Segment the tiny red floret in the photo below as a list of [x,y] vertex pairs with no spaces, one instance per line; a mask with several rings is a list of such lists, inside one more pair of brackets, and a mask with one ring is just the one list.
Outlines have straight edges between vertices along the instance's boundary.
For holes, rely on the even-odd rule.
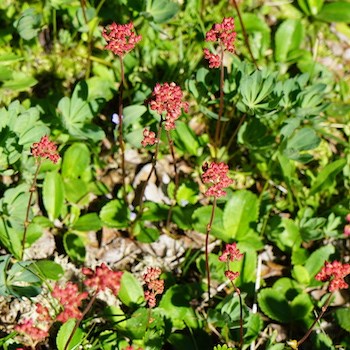
[[148,128],[144,129],[143,134],[144,137],[142,141],[141,140],[141,144],[144,148],[145,147],[148,145],[153,145],[157,142],[156,135],[152,130],[151,132]]

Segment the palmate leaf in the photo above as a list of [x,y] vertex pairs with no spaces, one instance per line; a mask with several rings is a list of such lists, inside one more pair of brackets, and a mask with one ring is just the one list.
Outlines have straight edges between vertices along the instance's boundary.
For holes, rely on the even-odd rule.
[[91,124],[91,119],[92,120],[99,107],[99,106],[96,100],[90,101],[88,99],[88,88],[86,82],[80,82],[75,88],[72,97],[63,97],[58,104],[58,110],[63,127],[67,130],[69,134],[79,139],[90,139],[95,142],[102,140],[105,135],[102,129],[101,129],[95,125]]

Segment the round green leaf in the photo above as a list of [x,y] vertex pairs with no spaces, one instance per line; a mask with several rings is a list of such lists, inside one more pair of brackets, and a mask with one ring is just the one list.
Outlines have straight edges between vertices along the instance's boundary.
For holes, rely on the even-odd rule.
[[75,230],[80,231],[96,231],[100,230],[102,226],[101,223],[99,216],[95,213],[89,213],[87,214],[82,216],[77,220],[72,228]]
[[318,14],[317,19],[319,19],[328,22],[345,22],[350,23],[350,4],[349,2],[341,1],[337,1],[335,2],[329,3],[324,5],[320,13]]
[[62,210],[64,203],[64,187],[62,179],[60,174],[56,172],[47,172],[45,178],[43,185],[43,202],[49,218],[52,222],[53,221],[58,218]]
[[225,231],[229,236],[229,240],[242,238],[246,235],[251,228],[251,225],[255,224],[258,217],[259,209],[259,203],[258,199],[256,195],[250,192],[245,190],[235,192],[227,203],[224,210],[223,217],[223,223]]
[[77,328],[68,346],[66,348],[66,345],[77,321],[74,319],[70,319],[62,325],[59,330],[56,339],[57,350],[70,350],[77,349],[79,345],[80,345],[83,338],[84,334],[81,328]]
[[86,144],[80,143],[75,143],[69,147],[65,153],[63,158],[62,169],[62,176],[65,178],[76,178],[80,177],[89,166],[90,162],[90,153],[88,148]]
[[66,233],[63,238],[63,241],[64,247],[67,253],[72,260],[79,262],[84,262],[86,253],[85,245],[84,242],[81,237],[76,234],[72,233]]
[[107,226],[115,228],[127,228],[129,224],[129,218],[130,216],[128,208],[123,201],[119,200],[112,200],[101,209],[100,214],[101,219]]
[[132,274],[126,271],[124,271],[121,280],[121,284],[118,296],[122,303],[129,307],[140,305],[144,300],[144,292],[142,287],[140,283],[136,277]]

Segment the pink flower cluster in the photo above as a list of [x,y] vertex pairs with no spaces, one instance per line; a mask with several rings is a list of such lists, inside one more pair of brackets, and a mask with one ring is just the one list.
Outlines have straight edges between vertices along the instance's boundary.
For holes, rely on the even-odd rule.
[[182,108],[187,114],[188,110],[188,103],[182,101],[183,97],[183,93],[180,87],[173,82],[171,84],[167,83],[161,84],[157,83],[152,93],[152,96],[149,103],[151,109],[157,111],[161,115],[166,111],[165,130],[171,130],[175,128],[175,121],[180,117]]
[[[236,243],[232,243],[234,244],[226,244],[224,251],[223,251],[221,256],[219,256],[219,260],[228,264],[230,261],[234,261],[236,260],[238,261],[242,259],[243,255],[239,250],[236,245]],[[225,270],[225,275],[229,280],[233,281],[239,276],[239,272],[235,272],[230,270]]]
[[320,272],[315,276],[315,279],[323,282],[330,281],[328,288],[330,292],[341,289],[346,289],[350,286],[343,280],[350,272],[350,264],[342,264],[338,261],[334,261],[331,263],[325,261],[324,266]]
[[19,323],[15,326],[15,330],[20,333],[25,335],[29,338],[32,343],[33,347],[38,343],[44,340],[49,334],[49,330],[53,322],[48,309],[37,302],[36,307],[36,311],[38,315],[35,321],[32,319],[24,319]]
[[144,129],[143,134],[144,137],[141,143],[143,147],[146,147],[148,145],[153,145],[157,142],[156,135],[152,130],[151,132],[148,128]]
[[348,237],[350,236],[350,213],[346,215],[346,221],[349,223],[345,225],[344,228],[344,235]]
[[120,271],[114,271],[109,268],[104,262],[98,267],[96,268],[95,272],[89,268],[84,267],[82,270],[83,274],[88,277],[84,282],[85,285],[93,288],[97,291],[102,291],[108,288],[116,295],[118,294],[120,287],[121,278],[124,272]]
[[57,163],[60,158],[60,157],[57,151],[57,147],[54,142],[51,142],[48,137],[47,135],[43,136],[39,142],[33,143],[31,150],[32,155],[36,158],[40,157],[43,158],[50,159],[53,163]]
[[205,196],[209,196],[220,197],[226,195],[226,192],[222,189],[227,187],[234,182],[227,175],[229,169],[227,164],[221,162],[217,163],[213,161],[211,164],[205,163],[202,167],[204,172],[202,175],[202,179],[204,183],[209,183],[214,184],[205,192]]
[[149,306],[151,308],[155,307],[156,303],[156,295],[159,295],[163,293],[164,289],[164,280],[160,280],[159,278],[161,274],[161,269],[157,267],[148,267],[147,272],[143,275],[143,279],[147,286],[147,289],[144,294]]
[[57,316],[57,320],[63,323],[72,318],[78,319],[82,316],[82,312],[78,309],[82,306],[82,301],[88,297],[88,292],[79,293],[78,286],[71,282],[69,282],[62,288],[57,285],[56,284],[52,292],[52,296],[57,299],[60,303],[63,309],[63,311]]
[[[234,19],[231,17],[223,19],[222,23],[218,24],[214,24],[211,30],[206,33],[206,42],[214,42],[218,43],[221,51],[228,51],[232,53],[235,51],[234,43],[236,38],[236,35],[234,23]],[[221,63],[221,57],[219,54],[215,54],[211,53],[208,49],[204,49],[205,59],[209,60],[209,68],[216,68],[220,67]]]
[[102,34],[107,43],[105,49],[112,51],[116,55],[121,57],[132,50],[138,42],[142,39],[141,35],[137,36],[133,30],[133,23],[129,23],[124,25],[113,23],[104,29]]

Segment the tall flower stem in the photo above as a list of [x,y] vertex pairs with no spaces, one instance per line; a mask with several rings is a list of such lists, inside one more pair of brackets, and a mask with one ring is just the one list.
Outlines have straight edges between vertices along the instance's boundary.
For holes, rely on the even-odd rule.
[[89,302],[79,319],[77,320],[71,333],[65,345],[64,350],[67,350],[72,339],[76,331],[80,325],[85,316],[90,310],[96,299],[98,292],[98,290],[96,290]]
[[152,158],[152,166],[150,171],[145,181],[142,186],[140,196],[139,210],[134,220],[131,225],[131,233],[133,233],[135,226],[137,222],[142,216],[144,208],[144,196],[147,185],[152,175],[155,170],[159,152],[160,139],[162,130],[163,119],[162,115],[161,117],[158,128],[156,139],[156,147],[155,152]]
[[207,226],[206,234],[205,247],[206,270],[207,274],[208,292],[208,300],[210,300],[210,286],[211,282],[210,275],[209,256],[209,237],[211,230],[215,214],[215,211],[217,199],[214,195],[214,202],[213,200],[212,210],[209,222]]
[[125,79],[124,67],[123,58],[122,56],[119,56],[121,71],[121,79],[119,89],[118,113],[119,117],[119,122],[118,127],[119,131],[118,136],[118,141],[120,149],[121,157],[122,180],[123,196],[124,201],[127,206],[127,200],[126,181],[125,158],[125,148],[123,136],[123,94]]
[[297,343],[298,347],[305,342],[305,341],[310,335],[314,327],[320,320],[323,316],[325,312],[329,306],[333,295],[333,293],[330,293],[325,303],[321,309],[321,311],[317,318],[314,321],[307,332]]
[[252,52],[250,45],[249,40],[244,23],[237,3],[236,0],[232,0],[232,2],[236,10],[241,26],[244,39],[246,45],[250,56],[256,69],[260,69],[259,68]]
[[30,209],[34,193],[36,191],[36,187],[37,177],[40,169],[41,163],[41,159],[39,158],[37,162],[37,166],[31,186],[29,191],[30,193],[26,211],[26,214],[24,224],[24,230],[23,234],[22,243],[21,260],[23,260],[24,253],[26,240],[27,235],[28,227],[30,223],[29,219]]
[[168,227],[170,223],[172,215],[172,211],[175,204],[179,185],[179,175],[177,169],[175,153],[174,147],[174,143],[169,131],[166,132],[166,133],[172,157],[174,170],[174,177],[175,187],[173,197],[174,195],[174,200],[173,200],[169,209],[168,214],[166,225],[166,227]]
[[223,113],[224,107],[224,90],[223,92],[224,86],[224,68],[223,64],[224,50],[223,46],[220,42],[221,49],[221,53],[220,74],[220,87],[219,108],[218,117],[216,125],[215,135],[214,148],[214,160],[218,159],[217,158],[219,146],[220,133],[221,129],[221,121]]
[[[231,283],[233,287],[239,298],[240,316],[240,321],[239,319],[240,327],[240,339],[238,349],[241,350],[243,345],[243,304],[241,294],[239,288],[238,289],[232,279],[231,282]],[[227,261],[227,270],[230,270],[229,263],[229,261]]]

